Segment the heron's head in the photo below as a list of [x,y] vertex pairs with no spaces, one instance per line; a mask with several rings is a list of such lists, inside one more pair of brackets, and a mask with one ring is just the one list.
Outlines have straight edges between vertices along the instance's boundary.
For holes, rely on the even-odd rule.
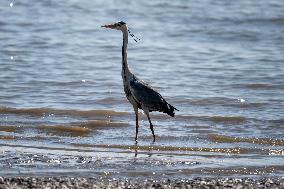
[[127,30],[127,26],[125,22],[121,21],[113,24],[109,24],[101,26],[102,27],[113,29],[119,30],[123,31],[121,30]]

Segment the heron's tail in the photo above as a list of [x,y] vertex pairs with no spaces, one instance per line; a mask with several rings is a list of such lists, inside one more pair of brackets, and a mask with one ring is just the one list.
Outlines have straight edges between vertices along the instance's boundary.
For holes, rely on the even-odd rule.
[[167,107],[165,111],[163,112],[166,113],[171,116],[174,117],[175,115],[175,110],[179,111],[179,110],[170,104],[167,103]]

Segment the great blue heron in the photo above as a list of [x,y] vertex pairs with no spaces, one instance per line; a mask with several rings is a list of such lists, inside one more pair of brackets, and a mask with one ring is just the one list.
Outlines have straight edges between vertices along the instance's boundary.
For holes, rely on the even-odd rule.
[[129,69],[127,61],[127,53],[128,35],[129,31],[127,26],[125,22],[121,21],[113,24],[103,25],[102,27],[119,30],[122,31],[123,35],[122,58],[122,71],[121,73],[123,81],[124,89],[126,96],[129,101],[133,106],[136,116],[136,133],[135,140],[137,143],[138,127],[139,129],[138,118],[138,109],[142,109],[148,118],[153,137],[153,141],[155,142],[155,137],[153,125],[149,116],[149,112],[156,111],[162,112],[174,117],[176,108],[168,103],[161,95],[148,84],[141,80],[136,77]]

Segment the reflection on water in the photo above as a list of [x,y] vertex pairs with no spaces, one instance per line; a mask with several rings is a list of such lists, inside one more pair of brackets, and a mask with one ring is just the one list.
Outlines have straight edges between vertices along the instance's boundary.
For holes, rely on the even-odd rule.
[[[252,175],[259,176],[281,174],[283,171],[282,156],[272,156],[271,161],[267,162],[263,159],[263,155],[255,153],[252,163],[246,161],[251,157],[246,154],[240,155],[226,151],[224,155],[221,150],[219,153],[206,151],[194,152],[190,151],[182,152],[176,149],[166,149],[162,147],[147,148],[140,146],[134,146],[127,148],[122,148],[115,146],[79,146],[71,148],[59,147],[53,147],[49,148],[19,145],[6,145],[3,152],[0,155],[0,164],[5,170],[0,171],[1,174],[22,175],[61,175],[76,176],[80,175],[89,177],[94,176],[114,177],[118,178],[127,177],[153,177],[158,178],[172,176],[176,178],[193,177],[206,174],[206,176],[233,176]],[[17,151],[11,151],[11,148],[17,149]]]
[[[241,1],[234,2],[220,1],[164,1],[100,1],[74,0],[66,2],[54,1],[34,1],[0,1],[0,8],[0,65],[0,175],[61,175],[110,177],[115,176],[128,177],[143,176],[151,178],[238,175],[283,176],[284,133],[283,64],[283,4],[281,0]],[[172,104],[180,110],[174,119],[159,113],[152,113],[152,119],[157,137],[157,142],[153,144],[147,118],[140,112],[139,144],[134,143],[135,129],[135,116],[132,108],[125,98],[121,77],[121,36],[120,32],[101,30],[100,25],[124,19],[132,31],[141,39],[138,44],[129,39],[128,54],[130,68],[142,79],[150,83]]]

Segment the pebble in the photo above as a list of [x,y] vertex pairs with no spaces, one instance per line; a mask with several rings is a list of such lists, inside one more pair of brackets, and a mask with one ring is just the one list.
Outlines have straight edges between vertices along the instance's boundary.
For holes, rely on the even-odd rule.
[[284,188],[284,178],[259,178],[261,179],[243,178],[199,178],[188,180],[176,180],[166,179],[159,181],[155,181],[154,184],[152,180],[126,179],[108,179],[86,178],[60,177],[0,177],[0,189],[12,188],[16,189],[39,188],[37,189],[50,188],[122,188],[153,188],[157,189],[182,188],[211,188],[209,189],[218,188],[231,188],[235,189],[244,188]]

